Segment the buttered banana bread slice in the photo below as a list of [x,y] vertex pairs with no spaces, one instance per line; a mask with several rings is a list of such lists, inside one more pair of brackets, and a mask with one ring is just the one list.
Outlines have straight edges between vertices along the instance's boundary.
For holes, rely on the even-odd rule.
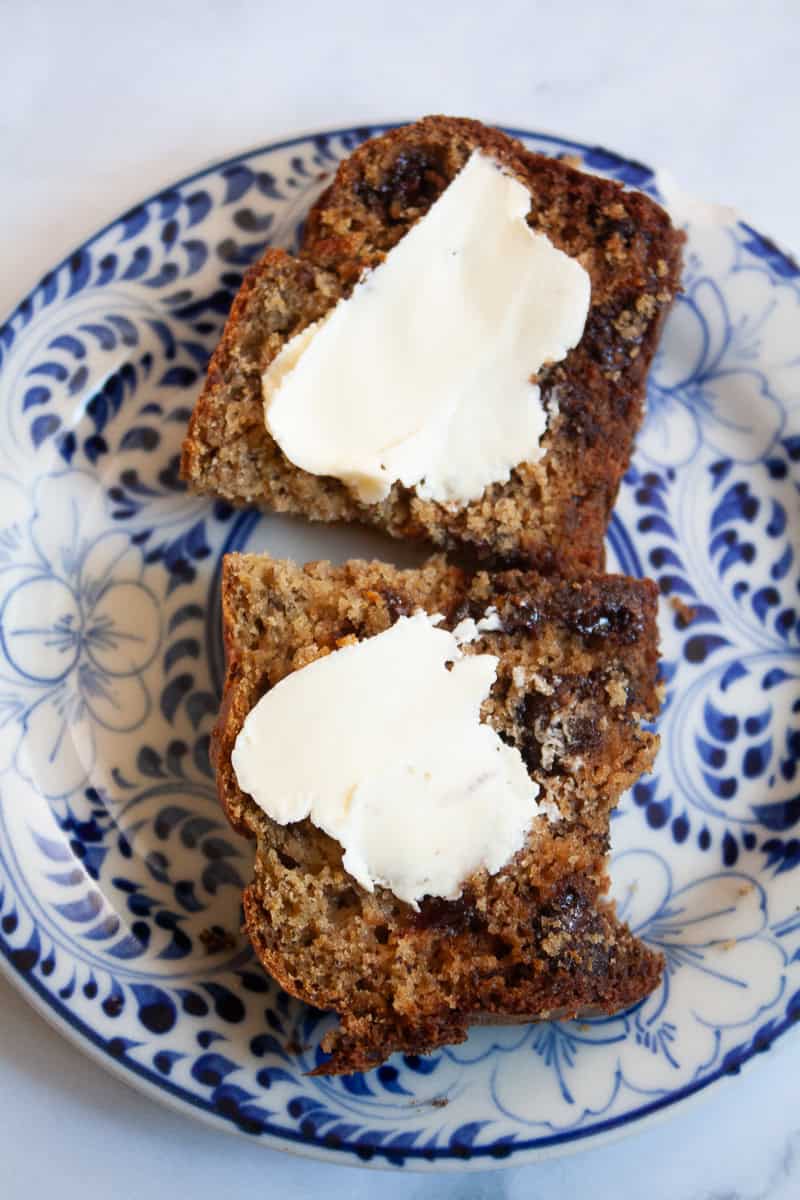
[[[648,369],[658,343],[663,320],[679,286],[682,236],[650,197],[527,150],[517,140],[475,121],[434,116],[366,142],[341,164],[330,187],[312,209],[298,257],[273,248],[245,276],[195,408],[183,448],[181,474],[194,491],[322,521],[358,521],[380,528],[398,538],[424,540],[451,551],[466,549],[491,564],[529,565],[543,572],[602,568],[604,532],[642,415]],[[592,292],[577,345],[570,336],[557,354],[538,340],[557,294],[546,291],[522,330],[522,378],[538,388],[539,441],[530,433],[501,447],[512,467],[479,477],[495,480],[470,491],[458,463],[489,455],[492,439],[502,442],[508,386],[503,355],[472,384],[477,390],[444,438],[440,454],[452,454],[443,491],[399,468],[373,500],[346,471],[336,475],[336,454],[296,454],[297,438],[280,443],[266,425],[263,377],[301,333],[319,328],[343,300],[352,304],[358,281],[386,266],[444,202],[477,152],[524,189],[528,231],[546,237],[563,273],[577,263]],[[426,340],[435,359],[445,316],[464,296],[440,289],[438,305],[413,335],[414,311],[423,305],[441,264],[429,247],[405,263],[400,315],[392,320],[385,342],[397,357],[378,352],[367,332],[357,340],[341,375],[352,377],[353,360],[367,372],[367,406],[343,440],[346,449],[372,419],[399,370],[419,366],[386,415],[385,446],[396,449],[393,419],[409,406],[433,370],[418,343]],[[450,287],[473,287],[464,311],[474,315],[479,334],[455,321],[448,344],[452,373],[462,358],[507,335],[519,289],[495,312],[496,326],[483,330],[480,310],[500,277],[481,282],[495,260],[482,261],[481,234],[460,242],[453,229],[455,261],[467,264]],[[337,440],[337,413],[344,419],[355,387],[344,377],[338,394],[331,366],[321,379],[331,387],[328,440]],[[524,247],[518,240],[500,256],[511,271]],[[320,423],[311,419],[300,440],[312,441]],[[575,301],[564,308],[568,326],[576,320]],[[493,208],[481,226],[488,239]],[[308,386],[312,397],[319,399],[319,381]],[[368,330],[373,313],[361,314]]]
[[[295,564],[259,555],[233,554],[223,562],[223,614],[227,669],[223,703],[212,746],[220,799],[234,827],[257,841],[255,876],[243,895],[246,927],[260,961],[290,994],[340,1017],[319,1072],[340,1073],[373,1068],[393,1052],[420,1053],[465,1039],[470,1023],[517,1021],[616,1012],[646,996],[659,981],[663,961],[619,922],[606,895],[610,813],[620,796],[652,763],[658,739],[641,724],[658,710],[656,592],[654,584],[611,575],[561,582],[519,570],[469,575],[437,558],[412,571],[373,562]],[[323,782],[345,766],[361,764],[358,733],[381,716],[381,688],[396,689],[405,666],[400,660],[367,689],[339,688],[327,716],[340,732],[332,745],[323,713],[286,686],[336,658],[346,685],[361,653],[406,622],[455,633],[461,640],[451,672],[470,662],[495,663],[479,716],[537,798],[527,827],[508,861],[481,866],[444,894],[400,896],[353,865],[353,843],[324,831],[312,807],[298,820],[274,819],[280,798],[266,768],[250,772],[261,803],[241,787],[234,764],[243,727],[262,699],[273,702],[273,719],[291,738],[267,723],[264,748],[281,764],[283,790],[308,778],[312,767]],[[391,728],[378,728],[389,770],[394,757],[412,763],[407,734],[436,679],[420,673],[418,690],[404,708],[395,696]],[[373,807],[394,804],[414,829],[397,828],[423,858],[435,833],[433,816],[414,808],[410,778],[408,800],[389,783],[372,798]],[[450,790],[452,841],[445,838],[442,854],[454,853],[473,797]],[[462,756],[457,752],[436,765],[446,772]],[[496,824],[506,818],[496,794]]]

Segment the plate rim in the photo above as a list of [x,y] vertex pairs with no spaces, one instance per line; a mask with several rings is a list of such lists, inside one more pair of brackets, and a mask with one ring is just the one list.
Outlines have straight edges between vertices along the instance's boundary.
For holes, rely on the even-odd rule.
[[[252,146],[218,159],[213,158],[183,176],[168,181],[136,199],[122,212],[111,218],[100,227],[76,243],[54,264],[45,271],[45,276],[61,270],[75,254],[92,245],[103,236],[128,212],[154,200],[166,189],[183,187],[209,173],[255,155],[288,148],[316,137],[333,138],[367,129],[374,131],[389,131],[410,123],[410,118],[309,129],[278,140]],[[656,178],[658,169],[600,143],[583,142],[548,130],[534,130],[487,120],[485,123],[515,138],[531,138],[573,148],[581,152],[590,151],[607,153],[617,159],[621,164],[643,168]],[[762,233],[744,219],[735,206],[730,206],[737,222],[773,248],[796,270],[800,271],[800,264],[792,252],[769,236]],[[41,276],[0,320],[0,331],[9,324],[42,285]]]
[[[494,1170],[537,1162],[620,1140],[636,1127],[645,1129],[668,1117],[677,1107],[710,1095],[759,1055],[772,1048],[800,1019],[800,1011],[777,1022],[766,1037],[758,1030],[748,1043],[732,1052],[710,1076],[690,1082],[629,1112],[605,1119],[585,1129],[572,1129],[503,1146],[501,1155],[492,1145],[472,1147],[464,1157],[451,1147],[423,1150],[409,1147],[399,1151],[378,1145],[363,1148],[351,1143],[327,1147],[321,1138],[270,1126],[249,1139],[260,1146],[319,1161],[376,1169],[426,1171]],[[13,965],[8,947],[0,940],[0,972],[41,1018],[75,1047],[134,1090],[186,1116],[191,1116],[219,1131],[238,1136],[249,1136],[217,1113],[211,1105],[180,1086],[133,1061],[114,1056],[109,1043],[47,991],[36,978]],[[361,122],[309,130],[214,159],[142,196],[78,243],[36,281],[0,322],[0,334],[32,302],[48,277],[62,270],[74,256],[94,245],[129,212],[157,200],[165,191],[183,188],[205,176],[258,155],[284,150],[320,137],[334,138],[363,133],[370,137],[410,123],[406,120]],[[601,152],[610,156],[620,165],[643,169],[657,183],[657,170],[620,152],[553,133],[497,123],[496,127],[513,137],[533,139],[582,153]],[[759,232],[734,209],[730,213],[736,223],[757,237],[798,273],[800,268],[794,256],[770,237]]]
[[403,1162],[393,1161],[398,1154],[380,1146],[370,1147],[370,1158],[360,1157],[354,1144],[332,1148],[288,1130],[250,1135],[212,1111],[210,1106],[165,1078],[158,1077],[132,1060],[123,1063],[108,1052],[107,1044],[93,1034],[90,1026],[72,1016],[60,1002],[51,1003],[38,981],[23,979],[0,945],[0,973],[43,1021],[77,1050],[131,1090],[184,1117],[197,1120],[205,1126],[237,1140],[244,1137],[261,1148],[284,1152],[296,1158],[379,1171],[405,1170],[415,1173],[434,1173],[476,1171],[498,1171],[580,1153],[582,1149],[599,1148],[622,1140],[632,1132],[649,1130],[667,1121],[678,1104],[684,1111],[717,1093],[766,1051],[772,1049],[793,1022],[787,1019],[767,1044],[752,1047],[735,1069],[721,1069],[706,1080],[691,1084],[624,1117],[612,1118],[586,1130],[569,1131],[527,1143],[519,1143],[501,1158],[488,1147],[472,1149],[467,1159],[450,1150],[402,1151]]

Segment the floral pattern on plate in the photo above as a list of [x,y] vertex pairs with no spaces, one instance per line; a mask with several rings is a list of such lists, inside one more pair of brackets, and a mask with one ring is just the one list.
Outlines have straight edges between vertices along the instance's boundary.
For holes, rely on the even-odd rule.
[[[202,372],[244,271],[268,243],[293,245],[305,212],[340,158],[375,129],[356,129],[292,140],[212,167],[131,209],[46,275],[0,329],[0,947],[4,967],[37,1006],[87,1049],[147,1090],[274,1146],[382,1165],[447,1167],[523,1160],[602,1137],[737,1071],[800,1017],[800,797],[800,623],[796,551],[800,522],[800,361],[797,352],[800,271],[774,244],[731,216],[707,221],[698,207],[687,213],[687,285],[669,320],[651,380],[647,419],[608,534],[611,563],[660,583],[665,696],[657,770],[634,787],[614,819],[614,886],[625,917],[668,961],[662,986],[639,1007],[608,1020],[474,1030],[467,1042],[426,1057],[398,1056],[374,1072],[336,1079],[308,1078],[330,1019],[291,1000],[260,970],[240,932],[240,891],[250,872],[250,848],[229,831],[216,802],[207,748],[222,679],[217,577],[222,553],[248,545],[303,559],[379,552],[406,560],[415,553],[363,531],[316,528],[189,498],[178,478],[179,446]],[[650,170],[601,149],[522,132],[526,144],[545,153],[580,156],[584,166],[659,195]]]

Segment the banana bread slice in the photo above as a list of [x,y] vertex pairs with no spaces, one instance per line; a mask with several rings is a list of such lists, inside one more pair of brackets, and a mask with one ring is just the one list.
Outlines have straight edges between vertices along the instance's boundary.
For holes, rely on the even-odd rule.
[[[662,959],[634,937],[606,898],[610,809],[653,760],[658,739],[640,723],[657,712],[656,589],[651,582],[603,576],[575,582],[547,579],[519,570],[469,575],[436,556],[419,569],[402,570],[377,562],[295,564],[259,555],[227,555],[223,570],[223,625],[228,667],[222,706],[212,743],[220,799],[234,827],[257,840],[255,876],[244,895],[245,926],[263,966],[294,996],[339,1015],[340,1025],[324,1043],[332,1056],[317,1069],[323,1074],[369,1069],[397,1050],[416,1054],[465,1039],[469,1024],[615,1012],[639,1000],[657,986]],[[416,609],[445,614],[444,627],[452,628],[467,616],[478,619],[493,605],[500,627],[463,648],[465,653],[487,652],[499,656],[497,678],[480,716],[520,752],[544,799],[557,804],[561,819],[535,818],[525,846],[497,875],[479,872],[468,879],[458,901],[425,897],[417,911],[380,886],[370,894],[343,870],[341,846],[307,820],[281,827],[239,789],[230,756],[246,716],[266,690],[342,642],[376,635]],[[314,754],[314,729],[308,728],[308,752]]]
[[[181,475],[195,491],[323,521],[358,521],[377,526],[399,538],[423,539],[449,550],[467,547],[487,561],[532,565],[541,571],[601,568],[606,525],[642,414],[647,371],[657,345],[664,316],[679,286],[681,236],[651,198],[524,149],[517,140],[475,121],[434,116],[366,142],[341,164],[332,184],[309,214],[299,258],[271,248],[246,276],[212,360],[184,442]],[[396,483],[382,503],[363,504],[337,479],[309,474],[290,463],[265,428],[260,376],[285,343],[348,295],[364,269],[376,266],[453,179],[477,147],[495,159],[527,186],[532,196],[528,224],[581,263],[591,277],[591,305],[582,339],[561,363],[544,367],[537,376],[549,422],[541,461],[519,464],[507,482],[490,485],[479,499],[458,507],[420,498],[415,491]]]

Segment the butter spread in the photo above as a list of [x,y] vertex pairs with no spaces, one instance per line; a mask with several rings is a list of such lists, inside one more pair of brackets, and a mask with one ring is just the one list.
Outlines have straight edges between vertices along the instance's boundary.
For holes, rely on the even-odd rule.
[[383,500],[397,480],[425,499],[460,504],[479,498],[490,483],[508,480],[512,467],[542,458],[540,440],[548,423],[538,387],[530,380],[544,363],[560,361],[582,336],[590,300],[590,279],[583,267],[526,224],[531,198],[528,188],[477,150],[443,193],[375,269],[362,276],[349,298],[340,300],[327,316],[292,338],[268,367],[262,379],[266,426],[290,461],[313,474],[337,477],[365,504]]
[[473,642],[485,633],[499,631],[503,628],[501,620],[495,608],[491,605],[477,622],[472,618],[468,617],[459,622],[453,630],[453,635],[460,645]]
[[542,811],[556,817],[550,805],[537,805],[538,785],[531,780],[518,750],[505,744],[491,727],[480,722],[480,709],[495,679],[498,657],[487,654],[464,655],[454,634],[436,627],[441,619],[419,611],[377,635],[343,647],[285,677],[259,700],[247,717],[235,743],[232,760],[238,783],[271,818],[282,825],[308,818],[343,846],[343,867],[370,892],[380,884],[414,907],[424,895],[456,899],[466,878],[482,867],[496,874],[523,845],[533,818]]

